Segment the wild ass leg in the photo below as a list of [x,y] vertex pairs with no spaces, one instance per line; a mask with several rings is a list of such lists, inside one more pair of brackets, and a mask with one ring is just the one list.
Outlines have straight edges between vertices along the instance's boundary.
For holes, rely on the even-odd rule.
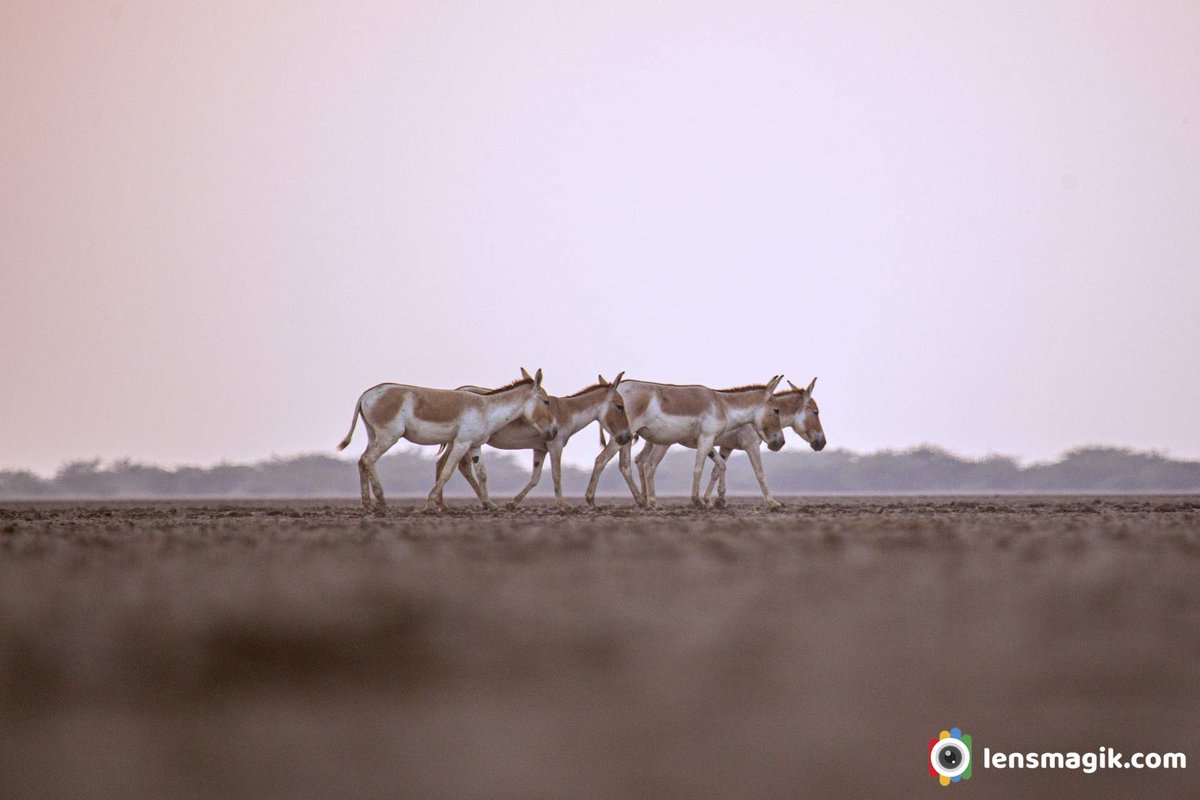
[[714,467],[704,495],[705,502],[709,500],[715,484],[719,486],[715,507],[722,508],[726,506],[726,479],[728,459],[733,448],[722,447],[714,458]]
[[645,507],[644,494],[639,494],[632,475],[632,444],[627,444],[620,447],[619,466],[620,471],[626,482],[636,503],[641,507]]
[[367,464],[367,453],[372,450],[376,437],[374,431],[367,424],[368,444],[358,462],[358,469],[360,480],[360,486],[362,503],[365,512],[372,509],[372,503],[370,479],[370,473]]
[[724,508],[726,501],[727,475],[728,460],[732,452],[732,448],[722,448],[721,453],[723,461],[719,479],[718,494],[720,505]]
[[[781,507],[783,504],[777,501],[772,497],[766,481],[762,463],[761,453],[758,447],[756,446],[746,451],[752,467],[759,484],[765,501],[768,507],[775,508]],[[724,480],[722,480],[722,497],[724,493],[723,488]]]
[[527,484],[508,504],[508,508],[516,508],[534,487],[539,483],[543,467],[543,463],[547,452],[543,450],[533,449],[533,469],[530,479]]
[[450,478],[459,463],[471,448],[470,443],[455,441],[448,450],[445,462],[442,467],[434,486],[428,495],[425,510],[427,512],[445,510],[445,505],[441,498],[443,488]]
[[[714,436],[700,436],[697,441],[697,449],[693,472],[692,491],[692,502],[695,507],[706,508],[708,504],[700,497],[700,484],[706,459],[713,446]],[[714,469],[719,468],[714,465]]]
[[[367,447],[359,461],[360,481],[364,481],[369,484],[375,495],[378,510],[382,512],[387,508],[382,487],[375,468],[378,461],[382,456],[389,449],[401,438],[401,434],[390,431],[381,433],[376,433],[370,440]],[[364,509],[370,510],[370,505],[366,487],[364,485],[363,490]]]
[[480,448],[472,448],[470,452],[470,462],[474,464],[476,478],[478,483],[477,495],[485,509],[495,509],[496,505],[490,500],[487,487],[487,471],[480,454]]
[[[458,462],[458,469],[478,497],[482,498],[481,491],[471,467],[471,463],[468,457],[465,457]],[[437,460],[435,468],[435,482],[447,460],[448,454],[448,449]],[[438,504],[444,506],[444,490],[438,494]]]
[[631,445],[618,445],[615,438],[609,440],[602,451],[596,458],[592,474],[585,495],[585,501],[590,508],[595,508],[595,493],[601,473],[614,455],[620,452],[620,468],[634,498],[638,505],[644,506],[644,500],[633,481],[630,455]]
[[552,479],[554,484],[555,500],[556,507],[562,509],[565,505],[562,488],[562,455],[563,449],[561,444],[550,445],[549,452],[551,463]]
[[638,470],[639,481],[643,497],[649,497],[650,495],[646,478],[647,465],[652,457],[655,447],[654,443],[646,439],[645,445],[634,461]]
[[463,457],[458,464],[458,470],[471,487],[478,498],[483,500],[484,494],[480,484],[476,477],[476,473],[473,467],[473,463],[469,455]]
[[595,508],[595,494],[599,479],[605,467],[621,447],[614,438],[609,440],[600,453],[596,457],[592,474],[585,492],[585,502],[589,508]]
[[[655,481],[657,469],[669,450],[669,445],[654,445],[649,451],[643,466],[643,477],[645,488],[646,506],[650,508],[657,508],[656,486]],[[645,449],[641,455],[647,455]]]
[[[707,485],[704,495],[705,500],[708,500],[711,496],[714,489],[717,486],[718,482],[722,475],[715,470],[710,475],[710,479]],[[728,455],[727,448],[722,448],[720,451],[721,455],[727,459]]]

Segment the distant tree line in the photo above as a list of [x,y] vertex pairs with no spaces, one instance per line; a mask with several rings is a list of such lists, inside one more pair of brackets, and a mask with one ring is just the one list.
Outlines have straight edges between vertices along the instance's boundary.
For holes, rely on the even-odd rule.
[[[1004,455],[969,460],[935,447],[925,446],[913,449],[862,454],[845,451],[764,453],[768,479],[775,494],[835,493],[1142,492],[1186,493],[1200,491],[1200,462],[1171,459],[1158,454],[1103,447],[1087,447],[1069,451],[1057,461],[1024,466]],[[0,499],[213,497],[254,498],[355,497],[360,492],[355,462],[326,455],[304,455],[245,464],[166,468],[124,460],[103,464],[98,460],[69,462],[48,480],[28,471],[0,471]],[[381,459],[379,473],[386,490],[393,495],[425,495],[433,481],[432,459],[416,451],[401,451]],[[497,498],[515,493],[529,479],[530,459],[486,450],[490,488]],[[661,494],[689,492],[693,453],[676,448],[660,467],[656,480]],[[743,454],[730,460],[729,493],[756,495],[759,490]],[[564,492],[578,498],[586,486],[588,471],[564,466]],[[614,461],[601,479],[601,493],[628,494]],[[448,494],[464,496],[471,490],[457,474],[447,487]],[[552,496],[552,482],[547,469],[535,495]]]

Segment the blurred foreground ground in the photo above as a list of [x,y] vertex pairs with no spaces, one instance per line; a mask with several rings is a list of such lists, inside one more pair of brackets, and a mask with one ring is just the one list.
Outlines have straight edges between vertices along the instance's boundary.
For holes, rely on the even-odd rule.
[[1022,772],[976,769],[973,780],[949,790],[965,797],[1195,797],[1200,790],[1200,498],[965,498],[796,498],[777,514],[742,499],[729,511],[699,512],[678,504],[648,515],[614,503],[600,514],[559,513],[541,501],[518,513],[482,514],[463,500],[451,514],[429,517],[398,506],[388,518],[363,517],[352,502],[18,504],[0,505],[0,796],[4,798],[465,798],[932,797],[942,790],[926,772],[928,739],[952,724],[973,735],[976,751],[1095,750],[1185,752],[1190,768],[1179,771]]

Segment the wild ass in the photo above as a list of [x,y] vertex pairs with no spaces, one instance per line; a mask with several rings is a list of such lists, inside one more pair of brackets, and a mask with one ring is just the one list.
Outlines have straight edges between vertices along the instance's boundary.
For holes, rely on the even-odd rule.
[[[699,385],[676,385],[627,380],[622,383],[621,390],[632,433],[658,445],[685,443],[698,448],[693,474],[692,499],[694,505],[704,507],[700,494],[700,482],[705,459],[717,437],[729,430],[748,424],[766,442],[773,438],[764,428],[773,413],[769,406],[773,391],[783,376],[775,376],[766,384],[719,391]],[[630,443],[609,442],[597,457],[585,497],[587,504],[593,508],[596,489],[601,473],[614,454],[620,452],[619,467],[638,505],[653,507],[656,503],[652,470],[648,473],[644,496],[632,479]],[[776,441],[782,443],[782,432],[776,432]]]
[[[745,431],[747,436],[752,440],[751,446],[757,451],[758,444],[762,441],[768,442],[768,448],[772,451],[781,450],[785,442],[783,434],[779,408],[773,406],[764,418],[761,435],[757,433],[752,425],[744,425],[727,431],[714,439],[714,445],[706,454],[714,462],[708,489],[704,496],[704,504],[708,506],[712,483],[719,479],[724,486],[727,459],[719,457],[716,449],[722,441],[730,441],[737,431]],[[670,448],[670,445],[655,444],[647,439],[645,446],[634,460],[637,467],[643,492],[652,491],[657,470]],[[696,441],[680,442],[683,446],[696,449]]]
[[[558,433],[548,440],[523,420],[516,420],[498,431],[486,442],[490,447],[506,450],[533,450],[533,470],[529,482],[507,505],[514,509],[539,482],[546,454],[550,455],[556,503],[560,507],[564,505],[561,480],[561,464],[563,449],[571,436],[597,420],[601,426],[601,440],[606,429],[620,445],[628,443],[632,437],[622,398],[618,391],[623,375],[622,371],[611,384],[600,374],[599,382],[566,397],[550,397],[550,408]],[[492,505],[488,497],[486,469],[479,457],[479,449],[475,448],[459,461],[458,468],[486,507]],[[437,463],[437,474],[441,472],[449,454],[442,454]],[[473,386],[462,386],[459,390],[482,393],[488,390]],[[475,476],[471,470],[472,460],[476,465]]]
[[[816,380],[815,376],[805,390],[788,381],[790,390],[774,395],[774,401],[780,411],[780,421],[783,426],[792,428],[815,452],[823,450],[827,442],[819,416],[819,410],[813,396]],[[757,438],[752,430],[745,426],[718,438],[716,445],[719,449],[718,458],[725,463],[734,449],[746,451],[767,506],[775,507],[783,505],[772,497],[766,482]],[[711,496],[714,483],[719,481],[717,507],[725,506],[726,482],[726,473],[724,469],[718,471],[714,469],[705,493],[705,500]]]
[[[745,431],[755,450],[761,441],[767,441],[769,450],[776,451],[781,450],[785,442],[782,431],[781,410],[774,402],[777,396],[773,395],[769,414],[763,416],[762,435],[756,432],[754,426],[747,424],[734,429],[728,429],[715,439],[713,448],[706,454],[714,461],[710,482],[719,478],[724,484],[727,459],[719,457],[716,448],[721,441],[730,439],[738,431]],[[653,486],[654,477],[661,462],[670,449],[670,445],[662,445],[647,441],[639,455],[635,458],[643,493],[647,493]],[[679,443],[686,447],[695,448],[697,442],[690,441]],[[720,392],[734,392],[743,391],[745,387],[737,389],[716,390]],[[710,493],[706,492],[704,500],[707,505]]]
[[423,445],[448,445],[448,459],[427,498],[426,511],[445,509],[440,493],[462,457],[485,442],[500,429],[518,419],[522,419],[541,435],[551,439],[558,433],[551,413],[549,397],[542,387],[542,369],[532,376],[522,367],[522,377],[511,384],[482,394],[453,390],[445,390],[386,383],[369,389],[361,395],[355,409],[350,431],[338,447],[340,451],[350,444],[359,416],[363,418],[368,434],[368,444],[359,462],[360,482],[364,509],[371,510],[371,489],[381,510],[386,507],[384,496],[375,468],[380,457],[402,438]]

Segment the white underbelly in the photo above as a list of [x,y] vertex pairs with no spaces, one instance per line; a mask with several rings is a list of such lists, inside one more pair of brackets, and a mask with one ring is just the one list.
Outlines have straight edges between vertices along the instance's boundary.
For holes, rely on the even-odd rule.
[[683,417],[663,415],[650,420],[644,421],[636,432],[641,437],[656,444],[671,444],[692,442],[691,446],[695,447],[695,442],[700,433],[701,426],[699,420],[694,417]]
[[544,436],[536,431],[531,425],[521,419],[502,428],[491,436],[488,440],[488,445],[494,448],[507,450],[544,449],[545,441]]
[[424,421],[410,420],[406,426],[404,438],[419,445],[438,445],[454,441],[458,432],[458,426],[456,422],[438,423]]
[[751,425],[744,425],[721,434],[715,441],[716,446],[737,449],[745,449],[752,446],[756,446],[760,441],[758,436]]

